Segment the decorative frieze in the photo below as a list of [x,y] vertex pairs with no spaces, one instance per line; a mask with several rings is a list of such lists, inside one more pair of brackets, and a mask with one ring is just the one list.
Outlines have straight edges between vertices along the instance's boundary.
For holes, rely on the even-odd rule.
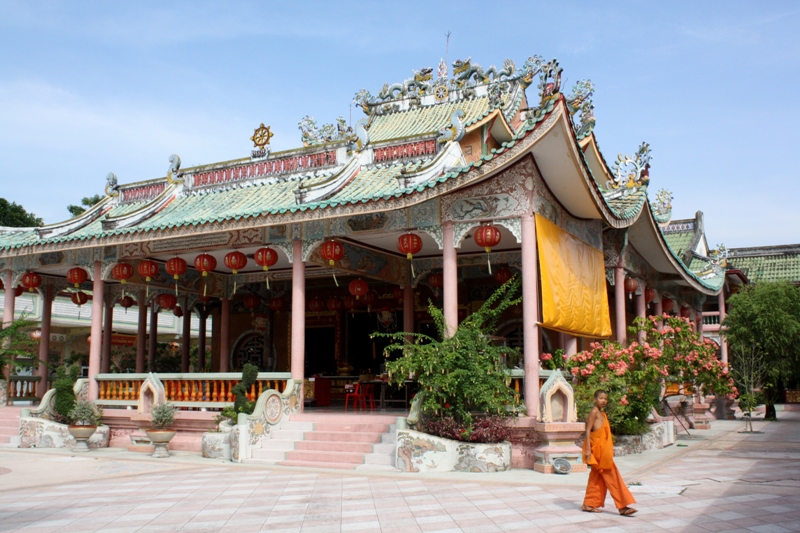
[[309,169],[315,169],[333,166],[337,164],[336,150],[311,154],[280,157],[266,161],[249,164],[231,168],[224,168],[193,174],[193,187],[199,187],[220,184],[262,177],[277,174],[294,172]]
[[436,154],[437,150],[437,144],[435,139],[426,140],[383,147],[378,148],[374,148],[374,162],[378,163],[402,159],[419,158]]
[[166,187],[166,182],[123,189],[120,190],[120,203],[123,204],[150,200],[157,197],[165,191]]

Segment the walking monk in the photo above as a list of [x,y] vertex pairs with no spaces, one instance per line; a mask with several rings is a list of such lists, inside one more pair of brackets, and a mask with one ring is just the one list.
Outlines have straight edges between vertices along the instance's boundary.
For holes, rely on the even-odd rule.
[[600,508],[604,506],[607,491],[610,493],[621,515],[626,516],[632,515],[638,511],[628,506],[636,502],[623,480],[613,460],[614,453],[610,426],[604,410],[608,402],[608,394],[602,390],[597,390],[594,395],[595,403],[586,423],[586,435],[584,443],[585,463],[591,467],[584,502],[581,510],[588,512],[601,512]]

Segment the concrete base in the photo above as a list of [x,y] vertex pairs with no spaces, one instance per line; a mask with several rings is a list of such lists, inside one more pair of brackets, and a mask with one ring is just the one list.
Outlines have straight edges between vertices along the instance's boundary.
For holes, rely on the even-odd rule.
[[541,473],[554,474],[555,470],[552,465],[554,459],[559,458],[567,459],[572,467],[572,472],[587,472],[587,466],[583,463],[582,450],[574,443],[585,434],[585,423],[579,422],[559,422],[555,423],[534,423],[534,429],[543,443],[534,450],[535,459],[534,470]]
[[511,466],[514,469],[533,469],[536,462],[535,450],[537,446],[541,444],[541,439],[534,428],[537,419],[534,417],[519,417],[510,421],[511,436],[510,439],[512,445]]
[[[130,451],[153,453],[153,447],[143,430],[149,425],[149,417],[144,417],[134,410],[130,409],[117,409],[105,408],[103,416],[103,423],[111,427],[110,447],[126,448]],[[170,450],[177,451],[187,451],[202,452],[202,434],[216,427],[214,419],[218,413],[207,411],[178,411],[173,426],[177,433],[170,443]]]

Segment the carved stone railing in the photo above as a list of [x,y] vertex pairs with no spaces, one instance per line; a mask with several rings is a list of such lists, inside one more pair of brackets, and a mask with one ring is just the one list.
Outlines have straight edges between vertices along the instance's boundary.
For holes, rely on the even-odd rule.
[[703,326],[716,325],[720,325],[720,313],[717,311],[713,312],[702,312]]
[[[241,373],[160,373],[156,376],[163,383],[167,401],[180,408],[220,409],[234,402],[232,388],[241,381]],[[99,395],[96,403],[105,407],[119,407],[136,406],[139,398],[139,391],[148,374],[98,374],[96,378]],[[265,390],[285,391],[291,373],[259,373],[257,380],[251,387],[247,394],[249,401],[255,401]]]
[[39,399],[37,394],[38,384],[41,380],[41,376],[23,376],[13,375],[9,377],[7,393],[7,402],[24,401],[38,401]]

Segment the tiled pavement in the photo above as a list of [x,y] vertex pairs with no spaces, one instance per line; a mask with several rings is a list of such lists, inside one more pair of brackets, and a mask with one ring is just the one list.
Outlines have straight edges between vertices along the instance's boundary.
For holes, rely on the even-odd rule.
[[619,517],[608,499],[605,513],[593,514],[579,512],[586,475],[546,476],[526,471],[498,474],[454,474],[434,476],[403,474],[359,474],[204,462],[186,454],[160,461],[127,456],[104,456],[93,451],[84,456],[54,451],[0,450],[0,466],[12,471],[0,476],[0,531],[73,532],[107,531],[134,532],[162,531],[299,532],[378,531],[389,532],[488,532],[503,531],[548,532],[599,531],[607,533],[669,531],[692,532],[725,531],[773,533],[800,530],[800,413],[783,412],[779,423],[757,423],[763,434],[741,435],[741,422],[715,422],[715,429],[702,435],[703,440],[680,441],[689,446],[618,459],[626,481],[641,484],[633,487],[640,511],[634,518]]

